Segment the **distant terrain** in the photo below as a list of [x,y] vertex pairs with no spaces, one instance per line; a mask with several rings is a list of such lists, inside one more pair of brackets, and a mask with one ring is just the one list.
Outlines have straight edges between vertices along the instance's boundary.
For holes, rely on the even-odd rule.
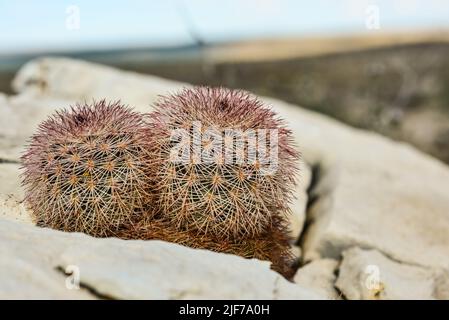
[[[125,69],[203,85],[222,85],[234,88],[243,88],[259,94],[276,97],[332,116],[354,126],[379,132],[394,139],[408,142],[449,164],[449,37],[447,32],[411,33],[397,35],[381,35],[370,37],[352,37],[338,38],[265,40],[212,46],[196,46],[166,49],[113,50],[105,52],[55,53],[102,63]],[[0,92],[10,92],[9,83],[20,65],[35,56],[24,56],[0,57]]]

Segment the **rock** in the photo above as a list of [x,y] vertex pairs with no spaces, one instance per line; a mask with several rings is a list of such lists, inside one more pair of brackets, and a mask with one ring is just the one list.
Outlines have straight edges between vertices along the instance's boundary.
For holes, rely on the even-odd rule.
[[1,274],[0,279],[1,286],[0,291],[0,299],[4,300],[13,299],[37,299],[41,300],[66,299],[94,299],[86,290],[68,290],[64,284],[64,277],[60,274],[54,271],[49,271],[42,268],[36,268],[33,262],[28,260],[17,257],[13,260],[8,257],[0,261],[0,270]]
[[17,196],[9,194],[10,195],[2,194],[0,192],[0,219],[6,219],[10,220],[19,221],[27,224],[34,225],[30,212],[26,208],[24,204],[21,199],[17,198]]
[[354,245],[371,248],[377,248],[397,260],[426,266],[449,267],[449,198],[446,190],[449,190],[449,168],[441,162],[405,144],[394,142],[376,134],[353,129],[327,118],[272,99],[268,99],[281,116],[287,119],[295,119],[291,126],[301,146],[304,157],[311,166],[318,168],[317,183],[311,195],[316,198],[308,213],[307,227],[302,241],[303,257],[306,261],[326,257],[338,259],[342,251]]
[[292,255],[295,262],[295,263],[299,263],[302,255],[301,248],[298,246],[293,244],[291,247],[290,251]]
[[45,96],[36,96],[30,93],[26,93],[15,96],[0,98],[0,160],[11,162],[19,162],[20,158],[27,144],[29,138],[35,131],[40,122],[44,120],[56,110],[68,107],[76,101],[74,100],[65,100],[60,98]]
[[20,165],[15,163],[0,163],[0,194],[7,194],[14,195],[18,198],[23,198],[23,193],[21,188],[20,171]]
[[[311,208],[308,219],[309,226],[302,245],[306,260],[322,257],[338,258],[343,250],[355,245],[368,248],[377,248],[397,260],[425,266],[449,267],[449,199],[445,190],[449,190],[449,168],[442,163],[404,144],[396,143],[380,136],[336,125],[323,126],[317,123],[314,117],[306,117],[299,125],[296,121],[294,126],[301,126],[304,155],[319,155],[318,149],[323,153],[317,158],[321,170],[316,192],[317,200]],[[310,133],[319,128],[319,135],[307,136],[307,125]],[[320,143],[326,144],[320,147]]]
[[445,271],[441,272],[437,272],[435,276],[434,287],[434,292],[433,296],[437,299],[445,300],[449,300],[449,273],[446,268]]
[[[430,268],[449,267],[449,196],[449,169],[441,162],[405,144],[394,142],[377,134],[354,129],[322,115],[273,99],[263,98],[282,117],[289,122],[307,164],[314,169],[313,183],[305,230],[301,236],[301,245],[305,261],[323,258],[339,259],[343,251],[354,246],[378,249],[396,262]],[[183,84],[123,71],[88,63],[66,59],[46,58],[30,62],[18,73],[13,86],[20,93],[14,97],[1,98],[0,103],[9,105],[17,116],[17,123],[24,124],[16,133],[14,128],[0,128],[13,139],[0,138],[0,153],[9,150],[9,156],[17,158],[14,151],[23,147],[25,132],[38,123],[35,118],[42,117],[57,105],[65,105],[63,101],[70,102],[103,98],[119,98],[142,111],[149,111],[158,94],[164,94],[178,90]],[[292,206],[298,223],[296,230],[301,230],[306,200]],[[297,194],[303,193],[305,186],[298,186]],[[0,119],[7,111],[0,109]],[[1,147],[5,144],[11,144],[8,148]],[[5,121],[7,127],[11,121]]]
[[57,97],[71,101],[89,101],[93,99],[102,99],[119,100],[141,111],[148,112],[150,103],[154,102],[159,95],[165,94],[189,85],[152,76],[138,74],[133,72],[119,71],[113,68],[96,64],[64,58],[41,58],[29,62],[21,68],[13,81],[12,86],[17,93],[26,91],[33,95]]
[[311,196],[317,197],[308,213],[307,229],[302,244],[304,259],[311,260],[321,257],[328,257],[338,259],[343,250],[355,245],[370,248],[377,248],[397,260],[425,266],[445,267],[449,266],[449,200],[446,190],[449,190],[449,168],[441,162],[405,144],[394,142],[377,134],[366,132],[348,127],[328,118],[275,100],[268,99],[285,119],[295,119],[291,126],[302,148],[302,152],[309,164],[318,168],[317,182]]
[[0,218],[20,221],[29,224],[33,224],[30,214],[26,209],[22,201],[23,199],[23,192],[20,183],[20,165],[13,163],[0,163]]
[[347,299],[353,299],[449,299],[449,272],[445,270],[433,268],[426,268],[397,262],[390,259],[376,250],[363,250],[357,247],[354,247],[343,252],[343,260],[341,264],[338,278],[336,284]]
[[304,161],[300,161],[300,171],[298,179],[298,186],[295,195],[296,198],[292,201],[291,207],[294,209],[291,215],[289,215],[290,236],[295,244],[297,242],[302,232],[305,220],[305,215],[308,199],[307,190],[311,182],[312,177],[312,173],[310,168]]
[[320,259],[311,262],[299,269],[298,270],[294,278],[294,282],[302,286],[300,287],[306,288],[328,299],[340,299],[339,295],[334,286],[336,279],[335,271],[337,270],[339,263],[337,260],[331,259]]
[[[193,249],[160,241],[126,241],[113,238],[105,239],[96,239],[80,233],[65,233],[44,228],[40,228],[0,219],[0,283],[0,298],[86,298],[155,299],[318,299],[320,296],[298,285],[289,282],[270,269],[270,263],[257,260],[248,260],[237,256]],[[70,289],[76,282],[71,280],[79,278],[80,290]],[[69,278],[64,274],[65,270],[74,272]]]

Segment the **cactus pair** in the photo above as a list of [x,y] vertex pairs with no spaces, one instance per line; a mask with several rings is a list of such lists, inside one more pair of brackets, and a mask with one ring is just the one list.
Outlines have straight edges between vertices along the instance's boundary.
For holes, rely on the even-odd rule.
[[152,113],[142,115],[117,102],[108,104],[104,101],[76,106],[56,113],[40,125],[22,159],[24,169],[23,182],[26,193],[25,201],[31,210],[38,225],[71,232],[83,232],[97,237],[114,236],[129,239],[159,239],[189,246],[236,254],[244,257],[271,260],[275,269],[286,274],[285,267],[289,258],[286,218],[294,184],[298,154],[294,147],[290,132],[276,114],[248,93],[220,88],[197,87],[160,99]]

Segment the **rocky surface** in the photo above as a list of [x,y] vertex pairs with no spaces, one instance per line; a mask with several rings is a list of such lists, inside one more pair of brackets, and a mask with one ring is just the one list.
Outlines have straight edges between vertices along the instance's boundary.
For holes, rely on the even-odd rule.
[[20,185],[20,168],[19,164],[13,163],[0,163],[0,219],[6,219],[20,221],[25,223],[32,224],[30,216],[22,202],[23,196],[23,191]]
[[308,200],[308,189],[312,181],[312,171],[310,167],[306,162],[302,160],[300,164],[300,174],[299,172],[297,191],[291,205],[292,209],[293,207],[292,213],[289,217],[290,229],[290,235],[294,242],[298,242],[303,229],[306,217],[306,212]]
[[364,250],[356,247],[347,250],[343,252],[343,259],[339,271],[339,275],[336,285],[347,299],[449,299],[449,273],[445,270],[433,268],[425,268],[417,266],[400,263],[390,259],[376,250]]
[[340,296],[334,286],[336,279],[335,273],[339,265],[339,261],[332,259],[318,259],[309,263],[298,270],[294,278],[294,282],[328,299],[340,299]]
[[88,101],[94,98],[98,99],[105,98],[113,100],[120,100],[143,112],[150,112],[150,105],[157,97],[189,85],[160,78],[131,72],[119,72],[112,68],[69,59],[43,58],[26,64],[18,73],[13,81],[12,86],[15,91],[21,93],[27,92],[31,96],[40,97],[44,96],[74,101]]
[[44,95],[37,96],[31,92],[27,92],[14,96],[10,96],[0,95],[0,158],[2,162],[8,162],[17,163],[29,138],[35,131],[40,122],[44,120],[57,109],[67,107],[76,101],[67,99]]
[[20,165],[16,163],[0,163],[0,194],[13,194],[21,199],[23,196],[23,192],[20,186]]
[[305,261],[323,257],[337,258],[344,249],[354,246],[376,248],[401,261],[428,266],[449,267],[449,187],[449,168],[441,162],[405,144],[397,143],[378,135],[351,128],[324,117],[275,100],[269,100],[280,114],[290,121],[307,162],[316,168],[316,182],[310,195],[316,200],[309,206],[307,226],[302,245]]
[[[0,219],[4,219],[8,220],[17,221],[27,224],[34,225],[33,221],[30,215],[25,206],[22,202],[21,199],[16,196],[9,194],[0,194]],[[3,220],[0,220],[0,224],[1,224]]]
[[[343,251],[355,247],[377,250],[379,255],[385,255],[399,267],[413,267],[433,274],[434,270],[442,270],[437,277],[442,284],[449,278],[444,270],[449,268],[449,168],[441,162],[407,145],[395,142],[376,134],[354,129],[329,118],[274,99],[264,98],[290,124],[303,155],[306,168],[296,194],[298,198],[292,207],[294,213],[291,219],[292,236],[299,238],[303,262],[313,261],[299,269],[297,278],[304,287],[310,288],[324,298],[336,298],[332,283],[335,279],[331,261],[340,260]],[[25,215],[23,206],[17,202],[21,196],[17,175],[18,168],[16,164],[28,136],[33,133],[38,123],[57,108],[65,107],[77,101],[106,98],[119,99],[141,111],[148,112],[158,95],[175,91],[187,85],[175,82],[68,59],[47,58],[31,62],[22,68],[14,80],[15,96],[0,95],[0,159],[5,163],[1,163],[1,188],[2,214],[11,217],[17,212]],[[357,265],[348,273],[348,255],[337,269],[339,288],[346,298],[372,298],[357,284]],[[392,274],[388,294],[378,294],[381,298],[410,297],[406,292],[390,287],[410,282],[410,288],[419,288],[413,283],[421,283],[422,275],[418,272],[411,272],[409,278],[401,279],[389,265],[385,272]],[[78,256],[87,269],[96,268],[95,259],[104,259],[90,251]],[[29,245],[28,231],[35,229],[28,227],[18,240],[24,246]],[[444,289],[428,284],[438,292],[425,297],[444,298]],[[118,297],[132,297],[126,294],[104,290],[103,294]],[[101,277],[101,272],[93,270],[87,273],[92,281]],[[368,255],[363,262],[381,263],[377,256]],[[45,233],[49,232],[54,239],[70,235],[39,230]],[[122,278],[119,286],[126,292],[126,282],[134,280]],[[232,283],[241,296],[246,291],[237,286],[239,280]],[[92,249],[104,240],[90,239]],[[215,254],[209,253],[207,259],[218,259]],[[260,297],[271,297],[265,290]],[[245,271],[241,271],[243,280],[247,277]]]
[[[317,299],[322,297],[288,281],[270,269],[269,263],[256,260],[248,260],[237,256],[193,249],[159,241],[127,241],[115,239],[96,239],[80,233],[66,233],[4,220],[0,220],[0,253],[2,257],[0,265],[0,298],[54,298],[58,299],[75,298],[153,299]],[[65,270],[73,272],[69,277],[65,274]],[[79,279],[79,290],[74,285],[78,282],[74,279]]]
[[[352,246],[376,248],[399,261],[427,266],[449,267],[449,201],[448,192],[449,171],[446,166],[406,145],[391,142],[379,136],[359,132],[351,134],[349,130],[331,133],[328,127],[329,134],[317,136],[316,140],[322,141],[332,158],[323,157],[320,163],[320,178],[313,193],[317,194],[317,200],[312,205],[308,213],[308,228],[304,236],[302,245],[306,260],[322,257],[338,258],[343,250]],[[304,137],[302,141],[311,141]]]

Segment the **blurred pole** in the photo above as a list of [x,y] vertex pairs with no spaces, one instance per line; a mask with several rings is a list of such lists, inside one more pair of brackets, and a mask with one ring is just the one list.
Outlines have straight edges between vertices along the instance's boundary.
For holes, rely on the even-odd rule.
[[183,23],[187,32],[195,44],[199,49],[200,54],[201,58],[201,70],[208,82],[215,80],[216,72],[216,66],[214,62],[209,60],[207,55],[205,54],[203,50],[207,45],[206,41],[204,39],[201,35],[197,27],[197,26],[189,12],[188,7],[184,0],[175,0],[175,6],[179,16]]
[[198,47],[203,47],[207,44],[206,43],[200,34],[197,27],[190,14],[186,4],[185,4],[184,0],[175,0],[175,6],[178,13],[178,14],[183,22],[187,32]]

